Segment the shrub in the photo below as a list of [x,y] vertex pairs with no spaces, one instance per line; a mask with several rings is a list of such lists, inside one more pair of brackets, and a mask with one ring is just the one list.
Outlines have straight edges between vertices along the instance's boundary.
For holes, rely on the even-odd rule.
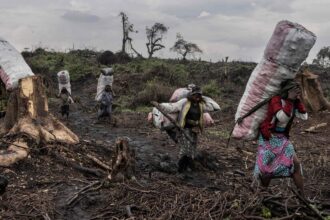
[[136,108],[137,106],[146,105],[150,105],[151,100],[152,101],[163,102],[168,102],[169,99],[174,89],[161,83],[161,82],[154,80],[152,80],[147,82],[145,89],[141,91],[135,96],[133,100],[132,107]]
[[202,86],[202,90],[204,95],[212,97],[216,97],[220,95],[220,91],[219,84],[216,80],[210,80],[208,84]]
[[116,56],[113,52],[109,51],[104,51],[97,59],[100,64],[105,65],[111,65],[115,63],[116,63]]
[[120,51],[120,52],[115,53],[116,59],[117,62],[120,63],[126,63],[131,61],[132,59],[128,54]]

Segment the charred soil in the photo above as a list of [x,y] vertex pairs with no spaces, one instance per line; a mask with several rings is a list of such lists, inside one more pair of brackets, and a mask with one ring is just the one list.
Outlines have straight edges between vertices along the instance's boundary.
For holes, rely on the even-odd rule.
[[[324,216],[330,216],[330,167],[329,156],[330,112],[313,113],[307,122],[295,121],[291,137],[303,166],[305,181],[306,196],[312,206],[308,208],[291,190],[295,188],[291,179],[275,180],[267,190],[258,187],[252,176],[257,147],[256,142],[232,140],[227,147],[227,139],[233,125],[234,113],[241,94],[234,94],[231,102],[227,101],[223,112],[212,114],[216,121],[216,125],[205,130],[200,136],[198,147],[200,154],[195,171],[182,174],[177,173],[177,161],[178,149],[166,134],[153,127],[146,119],[147,112],[131,112],[115,111],[112,123],[105,122],[97,122],[94,97],[96,84],[95,79],[90,78],[73,85],[73,94],[78,102],[71,106],[71,113],[69,119],[62,122],[80,137],[80,143],[76,145],[66,145],[54,144],[43,146],[33,145],[28,158],[9,168],[1,168],[1,173],[9,179],[9,184],[0,201],[0,215],[2,219],[173,219],[259,219],[275,217],[286,219],[317,219],[316,208]],[[117,137],[127,137],[131,148],[135,150],[136,160],[135,178],[110,181],[106,179],[110,171],[101,167],[92,160],[90,156],[98,159],[104,163],[110,165],[115,149],[115,141]],[[50,99],[50,110],[60,119],[58,100]],[[322,123],[327,123],[327,125],[308,132],[304,130]],[[118,88],[118,99],[123,92]],[[125,78],[117,80],[124,83]],[[238,147],[244,151],[237,151]],[[5,142],[0,145],[5,147]]]

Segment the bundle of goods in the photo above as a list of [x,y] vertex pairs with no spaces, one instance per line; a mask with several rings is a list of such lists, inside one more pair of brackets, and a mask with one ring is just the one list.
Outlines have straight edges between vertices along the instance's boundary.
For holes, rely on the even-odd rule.
[[[149,121],[153,121],[154,126],[162,130],[165,130],[172,129],[174,126],[167,117],[164,116],[157,108],[153,108],[152,112],[149,113],[148,118]],[[187,97],[189,93],[191,90],[187,88],[179,88],[177,89],[176,89],[171,97],[170,102],[175,102]],[[208,109],[212,109],[212,111],[216,111],[220,110],[220,106],[212,99],[211,98],[206,96],[202,96],[205,103],[208,107]],[[214,124],[214,121],[209,113],[203,113],[203,118],[205,127],[206,126],[210,126]],[[176,114],[169,114],[170,117],[175,120],[177,119],[179,113],[174,113]]]
[[57,73],[58,80],[59,92],[60,93],[64,87],[65,88],[66,88],[69,93],[70,94],[71,94],[71,90],[70,77],[69,72],[66,70],[64,70]]
[[5,85],[7,91],[8,90],[12,90],[18,87],[18,81],[23,78],[34,75],[31,69],[26,63],[24,59],[18,51],[7,41],[0,37],[0,75],[1,79]]
[[[236,122],[250,111],[255,106],[265,100],[275,95],[279,92],[281,83],[288,79],[294,79],[301,64],[307,57],[310,50],[315,43],[316,37],[314,34],[299,24],[286,21],[282,21],[277,24],[274,32],[269,41],[264,53],[263,57],[252,73],[246,86],[245,91],[240,101],[235,117]],[[252,140],[256,138],[258,134],[258,128],[260,124],[264,119],[268,105],[264,105],[256,111],[235,125],[233,132],[233,137],[248,140]]]
[[98,79],[97,89],[97,93],[95,99],[96,101],[100,101],[102,94],[106,86],[109,85],[112,87],[113,81],[113,69],[111,68],[103,68],[101,71],[101,73]]

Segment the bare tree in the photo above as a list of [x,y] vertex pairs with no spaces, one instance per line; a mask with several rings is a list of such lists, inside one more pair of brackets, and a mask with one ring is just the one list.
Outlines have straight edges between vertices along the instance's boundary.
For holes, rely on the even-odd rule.
[[133,24],[131,24],[129,23],[127,15],[123,12],[120,12],[119,16],[121,17],[122,25],[123,36],[122,43],[122,53],[126,53],[126,44],[129,38],[129,34],[130,32],[134,32]]
[[155,52],[164,48],[165,48],[165,46],[161,44],[163,37],[164,34],[168,31],[168,27],[167,27],[163,24],[159,23],[155,23],[151,28],[147,27],[146,28],[146,33],[148,41],[146,44],[148,50],[149,58],[153,58],[152,57],[154,53]]
[[183,56],[183,60],[186,60],[186,56],[189,54],[193,55],[195,53],[202,53],[202,50],[194,43],[188,42],[185,40],[183,38],[179,32],[177,35],[177,40],[172,48],[170,48],[170,50],[178,53]]
[[122,49],[121,51],[122,53],[126,53],[126,47],[127,43],[128,43],[131,49],[140,57],[142,57],[142,55],[136,51],[133,47],[132,42],[132,38],[128,35],[133,32],[137,33],[139,31],[134,30],[134,25],[129,22],[128,17],[124,12],[120,12],[119,16],[121,17],[123,33],[122,45]]

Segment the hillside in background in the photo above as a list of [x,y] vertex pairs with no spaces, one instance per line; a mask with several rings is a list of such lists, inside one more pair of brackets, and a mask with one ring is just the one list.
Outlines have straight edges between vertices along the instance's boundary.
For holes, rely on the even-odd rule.
[[[65,69],[69,71],[73,87],[78,86],[83,82],[87,81],[91,91],[96,91],[97,79],[100,73],[100,69],[111,65],[115,71],[114,91],[116,91],[116,101],[117,111],[124,110],[140,110],[149,105],[150,101],[155,100],[159,102],[166,102],[175,89],[193,83],[202,87],[204,94],[210,96],[220,103],[225,112],[227,107],[229,111],[234,110],[233,106],[236,107],[243,92],[248,79],[257,63],[249,62],[232,61],[227,63],[223,62],[212,63],[204,61],[186,61],[166,59],[145,59],[131,58],[127,57],[123,59],[116,54],[106,57],[107,65],[101,64],[104,58],[101,58],[104,53],[87,50],[74,50],[66,53],[60,52],[48,51],[40,48],[32,52],[23,52],[22,54],[32,69],[34,73],[44,75],[46,80],[53,92],[51,96],[57,92],[57,80],[56,76],[57,72]],[[330,68],[323,68],[316,65],[310,65],[309,68],[320,76],[322,86],[326,97],[330,97]],[[76,91],[73,90],[73,98]]]
[[[202,87],[205,94],[212,97],[223,104],[223,106],[231,105],[233,101],[238,102],[249,76],[256,64],[252,63],[234,61],[226,63],[222,62],[213,63],[202,61],[189,61],[155,59],[150,60],[134,59],[128,62],[122,63],[115,62],[111,65],[115,71],[114,78],[115,76],[114,89],[118,96],[116,103],[123,109],[132,109],[149,105],[150,100],[156,100],[160,102],[167,101],[172,93],[176,88],[185,86],[189,83],[194,83]],[[53,89],[57,90],[57,82],[56,73],[64,69],[69,71],[73,87],[84,81],[90,81],[89,86],[94,87],[96,93],[97,78],[100,73],[100,69],[107,66],[100,64],[98,59],[101,55],[101,53],[88,50],[83,50],[71,51],[67,53],[53,52],[49,52],[42,49],[38,49],[33,52],[23,52],[23,56],[32,69],[34,73],[44,75],[48,83]],[[75,90],[72,95],[75,96]]]

